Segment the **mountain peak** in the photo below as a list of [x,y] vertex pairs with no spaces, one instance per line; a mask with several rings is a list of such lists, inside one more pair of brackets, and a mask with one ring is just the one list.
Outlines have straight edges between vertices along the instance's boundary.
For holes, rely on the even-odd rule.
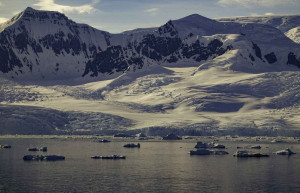
[[38,10],[34,9],[31,7],[27,7],[22,13],[21,11],[22,18],[29,19],[37,19],[41,20],[48,19],[67,20],[69,19],[62,13],[54,11],[50,11]]
[[25,12],[32,11],[30,12],[34,11],[38,11],[36,10],[31,7],[27,7],[23,12]]
[[198,14],[193,14],[188,16],[187,16],[177,20],[174,21],[178,21],[191,22],[207,21],[215,21],[213,20]]
[[187,28],[191,27],[202,28],[206,26],[210,26],[214,24],[219,23],[218,21],[207,18],[198,14],[194,14],[187,16],[183,18],[177,20],[173,20],[173,24],[176,26],[183,28]]
[[213,33],[212,30],[212,26],[218,25],[220,23],[219,22],[205,17],[198,14],[193,14],[177,20],[173,20],[172,23],[173,25],[179,33],[179,36],[183,38],[187,37],[189,34],[208,35]]
[[27,7],[26,9],[19,13],[14,16],[13,18],[6,22],[0,25],[0,32],[9,27],[20,21],[23,22],[31,22],[35,21],[36,22],[41,23],[54,20],[54,23],[58,22],[67,21],[69,21],[73,22],[67,18],[64,14],[58,12],[52,11],[37,10],[32,8],[33,7]]

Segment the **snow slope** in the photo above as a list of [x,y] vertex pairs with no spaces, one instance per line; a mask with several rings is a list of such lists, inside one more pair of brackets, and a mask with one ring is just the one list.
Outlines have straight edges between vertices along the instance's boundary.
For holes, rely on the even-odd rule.
[[241,17],[237,17],[221,18],[215,19],[218,21],[227,22],[231,22],[250,23],[257,23],[262,24],[269,25],[276,28],[285,33],[286,32],[291,29],[299,26],[300,24],[300,16],[298,15],[271,15],[265,16],[267,15],[263,16],[259,16]]
[[286,32],[285,35],[295,42],[295,43],[299,43],[300,45],[300,28],[299,26],[294,28],[293,28]]
[[[76,86],[64,86],[14,85],[10,81],[3,89],[3,82],[1,93],[10,93],[2,98],[2,103],[13,109],[16,105],[26,113],[27,106],[33,106],[57,110],[68,115],[65,121],[69,121],[70,116],[79,121],[58,126],[52,120],[51,116],[37,117],[41,120],[48,120],[57,131],[76,134],[84,131],[88,133],[103,133],[108,130],[123,130],[124,126],[126,130],[149,128],[154,129],[168,129],[207,130],[213,133],[223,130],[234,130],[233,134],[250,134],[258,129],[263,134],[276,135],[280,133],[285,134],[298,129],[300,125],[299,118],[300,98],[299,91],[300,73],[291,71],[258,73],[244,73],[227,70],[217,67],[200,70],[196,67],[181,68],[167,67],[162,74],[159,70],[143,75],[131,74],[124,75],[109,82],[98,81]],[[15,123],[15,125],[9,125],[9,129],[2,124],[1,130],[18,129],[21,124],[19,119],[14,119],[10,115],[17,113],[6,111],[2,121]],[[129,120],[124,122],[117,121],[104,122],[97,118],[93,119],[95,113],[100,113],[106,116],[108,120]],[[73,115],[77,113],[85,113],[87,118],[79,120],[82,115]],[[33,127],[22,123],[24,130],[29,130]],[[25,113],[23,117],[32,116],[31,114]],[[244,129],[250,129],[247,133]],[[10,121],[6,120],[8,115]],[[31,120],[29,117],[24,120]],[[127,82],[122,85],[122,81]],[[102,127],[104,131],[98,129]]]
[[[231,134],[248,135],[299,135],[300,85],[300,46],[292,37],[297,37],[297,29],[285,33],[272,26],[245,22],[234,19],[229,21],[213,20],[196,14],[177,20],[171,20],[160,27],[146,30],[141,29],[120,34],[112,34],[94,29],[86,25],[74,23],[63,15],[55,12],[42,12],[27,8],[26,10],[2,26],[0,52],[4,56],[8,53],[8,63],[2,61],[0,81],[0,133],[56,134],[69,133],[75,134],[88,133],[107,133],[127,130],[133,132],[141,129],[154,132],[178,130],[189,133],[200,130],[207,134],[222,134],[228,130]],[[39,30],[39,26],[47,26],[52,26],[50,31]],[[18,35],[26,33],[18,40],[27,40],[20,44],[15,40]],[[31,66],[25,62],[39,60]],[[38,44],[43,52],[34,51]],[[64,44],[57,47],[57,43]],[[13,66],[20,61],[20,65]],[[54,64],[59,60],[59,65]]]
[[216,19],[217,21],[224,22],[235,22],[248,24],[249,23],[257,23],[267,25],[274,27],[285,33],[287,37],[288,37],[292,40],[297,43],[299,43],[299,41],[297,38],[297,32],[298,34],[297,29],[299,28],[300,24],[300,16],[298,15],[272,15],[268,16],[262,16],[242,17],[238,17],[222,18]]

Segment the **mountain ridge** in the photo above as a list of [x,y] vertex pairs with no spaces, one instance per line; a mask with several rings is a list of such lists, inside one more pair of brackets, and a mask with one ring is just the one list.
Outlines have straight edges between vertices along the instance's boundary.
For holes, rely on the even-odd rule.
[[[277,29],[266,25],[254,24],[243,24],[232,22],[220,22],[195,14],[176,20],[172,20],[152,31],[137,31],[133,34],[129,32],[118,34],[113,34],[93,28],[85,24],[78,24],[68,18],[63,14],[57,12],[41,11],[35,10],[29,7],[8,22],[8,26],[0,34],[1,47],[0,54],[3,58],[0,70],[4,76],[16,79],[25,80],[35,79],[45,80],[83,77],[83,79],[87,79],[113,77],[120,75],[129,69],[137,70],[150,65],[180,62],[182,60],[190,60],[196,63],[217,57],[233,49],[233,45],[224,46],[227,40],[218,38],[217,34],[235,34],[246,37],[243,41],[247,42],[248,46],[252,45],[254,52],[248,54],[253,63],[255,55],[264,62],[265,60],[260,56],[262,49],[268,49],[270,42],[275,42],[280,47],[284,46],[290,48],[290,53],[285,53],[285,62],[299,66],[299,52],[296,53],[298,46]],[[266,54],[266,61],[273,63],[282,60],[271,51]],[[235,45],[235,40],[229,40]],[[279,52],[286,52],[284,48]]]
[[226,22],[231,21],[246,23],[259,23],[269,25],[278,29],[285,33],[286,32],[291,29],[295,27],[299,26],[300,22],[300,15],[270,15],[268,16],[264,15],[262,16],[248,16],[234,17],[222,18],[218,18],[215,20]]
[[[170,20],[157,28],[141,29],[119,34],[114,34],[96,29],[84,24],[77,24],[59,13],[27,9],[25,15],[19,14],[11,21],[11,25],[0,33],[0,118],[1,122],[0,133],[19,134],[84,134],[124,132],[149,131],[154,135],[174,131],[179,133],[220,135],[224,134],[245,135],[299,135],[300,85],[300,54],[299,43],[295,42],[297,38],[298,29],[293,28],[285,34],[278,28],[263,24],[247,23],[230,21],[220,22],[194,14],[178,20]],[[58,17],[64,18],[59,22]]]
[[[173,63],[185,59],[191,60],[197,62],[208,59],[211,55],[215,57],[221,55],[228,51],[233,45],[223,46],[224,41],[217,38],[213,40],[205,40],[204,36],[210,36],[221,33],[232,34],[237,34],[248,37],[249,44],[253,43],[253,48],[260,48],[254,45],[267,43],[273,41],[289,47],[297,47],[297,45],[290,42],[288,38],[274,28],[263,25],[249,24],[242,24],[231,22],[223,23],[195,14],[176,20],[171,20],[165,24],[153,31],[140,31],[133,34],[127,33],[113,34],[93,28],[85,24],[78,24],[69,19],[63,14],[57,12],[41,11],[35,10],[29,7],[8,22],[9,26],[2,30],[0,38],[2,45],[0,50],[0,54],[3,58],[0,71],[8,77],[20,79],[39,79],[43,80],[85,77],[101,77],[105,77],[114,74],[119,74],[129,69],[137,70],[149,65],[157,63]],[[296,57],[286,61],[298,65],[297,58],[298,54],[293,51],[290,57]],[[249,57],[253,60],[254,54],[249,53]],[[260,35],[262,31],[267,31],[266,35]],[[205,41],[200,45],[199,37]],[[254,51],[260,55],[258,50]]]

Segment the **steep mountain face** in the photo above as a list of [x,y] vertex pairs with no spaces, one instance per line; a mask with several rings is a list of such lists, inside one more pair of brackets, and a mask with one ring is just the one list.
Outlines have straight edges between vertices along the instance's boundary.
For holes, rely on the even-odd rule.
[[97,30],[86,25],[76,23],[68,19],[65,15],[55,12],[37,11],[31,8],[28,8],[16,16],[6,23],[2,24],[0,36],[0,54],[1,58],[0,71],[7,74],[12,77],[22,76],[26,78],[33,78],[40,79],[47,78],[54,79],[60,77],[75,77],[81,76],[86,61],[94,57],[96,53],[106,48],[109,44],[109,33]]
[[103,79],[121,74],[126,71],[135,71],[150,65],[160,64],[162,65],[188,62],[198,66],[205,61],[213,60],[227,53],[236,53],[231,56],[240,58],[242,64],[232,63],[229,68],[233,70],[246,71],[276,71],[292,67],[285,64],[299,67],[300,57],[299,45],[288,38],[280,31],[272,26],[252,23],[228,22],[221,22],[209,19],[196,14],[178,20],[170,21],[159,28],[141,29],[117,34],[113,34],[95,29],[87,25],[75,23],[62,14],[56,12],[38,11],[28,7],[26,10],[0,26],[0,71],[3,76],[19,80],[47,80],[81,78],[88,79],[98,78]]

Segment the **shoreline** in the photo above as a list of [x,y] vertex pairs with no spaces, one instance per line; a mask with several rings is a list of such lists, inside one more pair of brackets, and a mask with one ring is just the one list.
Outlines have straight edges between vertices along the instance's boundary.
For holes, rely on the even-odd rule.
[[[0,139],[60,139],[69,140],[95,140],[95,142],[102,139],[107,139],[113,142],[175,142],[194,143],[198,141],[202,141],[206,142],[213,141],[217,143],[224,142],[241,142],[264,143],[278,144],[283,143],[291,143],[300,144],[300,138],[298,137],[260,137],[259,136],[253,137],[238,137],[222,136],[218,137],[212,136],[183,136],[182,140],[162,140],[162,136],[151,136],[143,138],[142,140],[137,137],[116,137],[109,135],[98,136],[92,135],[0,135]],[[271,142],[277,139],[283,140],[279,142]]]

